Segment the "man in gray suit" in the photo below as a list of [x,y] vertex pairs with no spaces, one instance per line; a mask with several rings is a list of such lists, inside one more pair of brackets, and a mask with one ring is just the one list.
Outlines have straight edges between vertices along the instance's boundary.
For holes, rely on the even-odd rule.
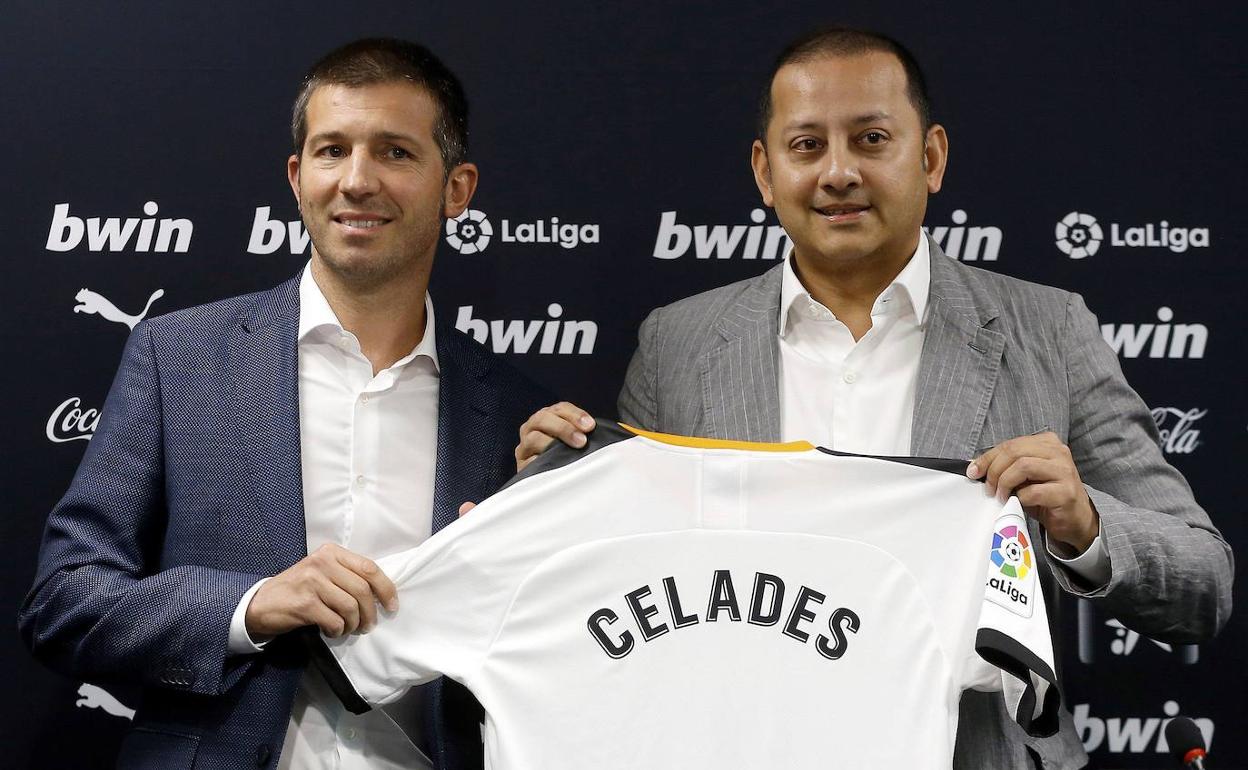
[[[761,104],[759,132],[751,153],[754,175],[765,205],[772,206],[794,245],[789,259],[759,277],[713,290],[653,311],[645,321],[618,403],[622,420],[648,429],[689,435],[762,441],[807,439],[834,449],[863,453],[972,459],[966,471],[998,495],[1015,494],[1027,509],[1041,567],[1064,592],[1087,598],[1131,628],[1161,641],[1188,642],[1209,638],[1226,622],[1231,606],[1232,557],[1228,546],[1195,501],[1184,478],[1164,461],[1148,409],[1124,380],[1115,355],[1101,338],[1096,320],[1077,295],[972,268],[948,258],[921,231],[928,195],[940,189],[947,158],[947,133],[930,119],[923,76],[912,56],[895,41],[870,33],[835,28],[799,40],[781,54]],[[999,693],[966,692],[961,703],[956,768],[1079,768],[1088,760],[1067,712],[1055,737],[1033,739],[1010,721]],[[554,438],[579,447],[594,421],[578,407],[565,403],[543,409],[523,425],[516,456],[522,466]]]

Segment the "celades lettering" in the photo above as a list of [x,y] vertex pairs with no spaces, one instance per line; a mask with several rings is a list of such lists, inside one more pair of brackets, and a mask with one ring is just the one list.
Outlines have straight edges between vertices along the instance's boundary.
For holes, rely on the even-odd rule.
[[[608,656],[615,659],[624,658],[636,649],[638,637],[645,644],[669,633],[705,622],[731,626],[745,618],[751,625],[769,627],[780,625],[782,635],[801,644],[810,643],[828,596],[824,593],[804,585],[791,592],[786,590],[786,582],[777,575],[764,572],[754,573],[752,590],[744,616],[731,570],[721,569],[713,572],[705,586],[705,611],[701,616],[689,610],[698,606],[694,593],[686,587],[684,595],[674,576],[661,579],[662,592],[666,599],[666,614],[662,610],[663,601],[654,601],[652,585],[643,585],[625,593],[622,602],[628,611],[620,613],[606,606],[590,614],[587,623],[589,633]],[[814,633],[813,647],[825,660],[839,660],[848,650],[851,635],[857,634],[861,626],[860,616],[849,607],[836,607],[827,612],[827,633]]]

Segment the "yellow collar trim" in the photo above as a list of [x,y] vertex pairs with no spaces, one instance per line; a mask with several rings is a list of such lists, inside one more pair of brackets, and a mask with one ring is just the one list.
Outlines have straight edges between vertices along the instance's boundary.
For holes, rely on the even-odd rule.
[[639,429],[620,422],[621,427],[635,435],[671,445],[694,448],[727,449],[778,452],[803,452],[815,449],[814,445],[806,441],[798,441],[783,443],[757,442],[730,440],[710,439],[652,432]]

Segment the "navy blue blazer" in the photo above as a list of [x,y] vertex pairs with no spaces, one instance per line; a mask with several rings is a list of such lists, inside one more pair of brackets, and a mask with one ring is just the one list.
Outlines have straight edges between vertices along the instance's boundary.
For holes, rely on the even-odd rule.
[[[306,556],[299,435],[297,365],[298,278],[272,289],[143,321],[131,334],[97,428],[67,493],[51,512],[41,548],[36,580],[19,613],[21,636],[37,658],[57,671],[89,681],[141,684],[143,696],[118,764],[126,768],[238,768],[275,766],[307,655],[296,634],[285,634],[257,655],[227,656],[229,620],[243,593],[260,578],[278,573]],[[440,376],[434,504],[434,529],[455,521],[460,502],[482,500],[512,476],[518,425],[551,399],[513,368],[446,323],[436,328]],[[429,700],[424,724],[437,766],[449,770],[481,766],[478,704],[456,683],[443,681]]]

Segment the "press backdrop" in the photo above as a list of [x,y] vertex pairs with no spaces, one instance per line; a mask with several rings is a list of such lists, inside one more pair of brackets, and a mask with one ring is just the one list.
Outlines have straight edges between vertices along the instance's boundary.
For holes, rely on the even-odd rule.
[[[462,76],[473,104],[472,152],[483,173],[471,220],[457,223],[440,247],[432,293],[437,308],[551,389],[605,417],[610,416],[641,318],[655,305],[767,270],[784,251],[772,213],[761,208],[748,165],[755,98],[769,61],[788,39],[818,23],[839,22],[882,29],[904,40],[925,64],[951,148],[945,190],[931,201],[927,225],[950,255],[979,267],[1079,291],[1099,316],[1130,380],[1154,410],[1166,451],[1242,558],[1248,550],[1243,498],[1248,419],[1244,318],[1246,65],[1240,4],[1081,3],[1071,5],[951,2],[938,4],[595,4],[429,3],[231,2],[19,3],[0,4],[0,133],[5,145],[0,203],[4,367],[0,377],[3,495],[0,619],[12,619],[31,580],[43,522],[82,456],[130,327],[137,319],[273,285],[297,273],[307,258],[307,246],[285,178],[290,103],[304,68],[327,49],[362,35],[401,35],[428,43]],[[1201,719],[1221,768],[1248,764],[1244,711],[1248,620],[1237,615],[1220,639],[1197,648],[1171,648],[1127,631],[1110,618],[1078,610],[1062,620],[1066,694],[1095,763],[1105,768],[1167,768],[1160,727],[1179,711]],[[13,631],[0,635],[0,763],[12,767],[108,767],[136,693],[59,677],[35,664]]]

